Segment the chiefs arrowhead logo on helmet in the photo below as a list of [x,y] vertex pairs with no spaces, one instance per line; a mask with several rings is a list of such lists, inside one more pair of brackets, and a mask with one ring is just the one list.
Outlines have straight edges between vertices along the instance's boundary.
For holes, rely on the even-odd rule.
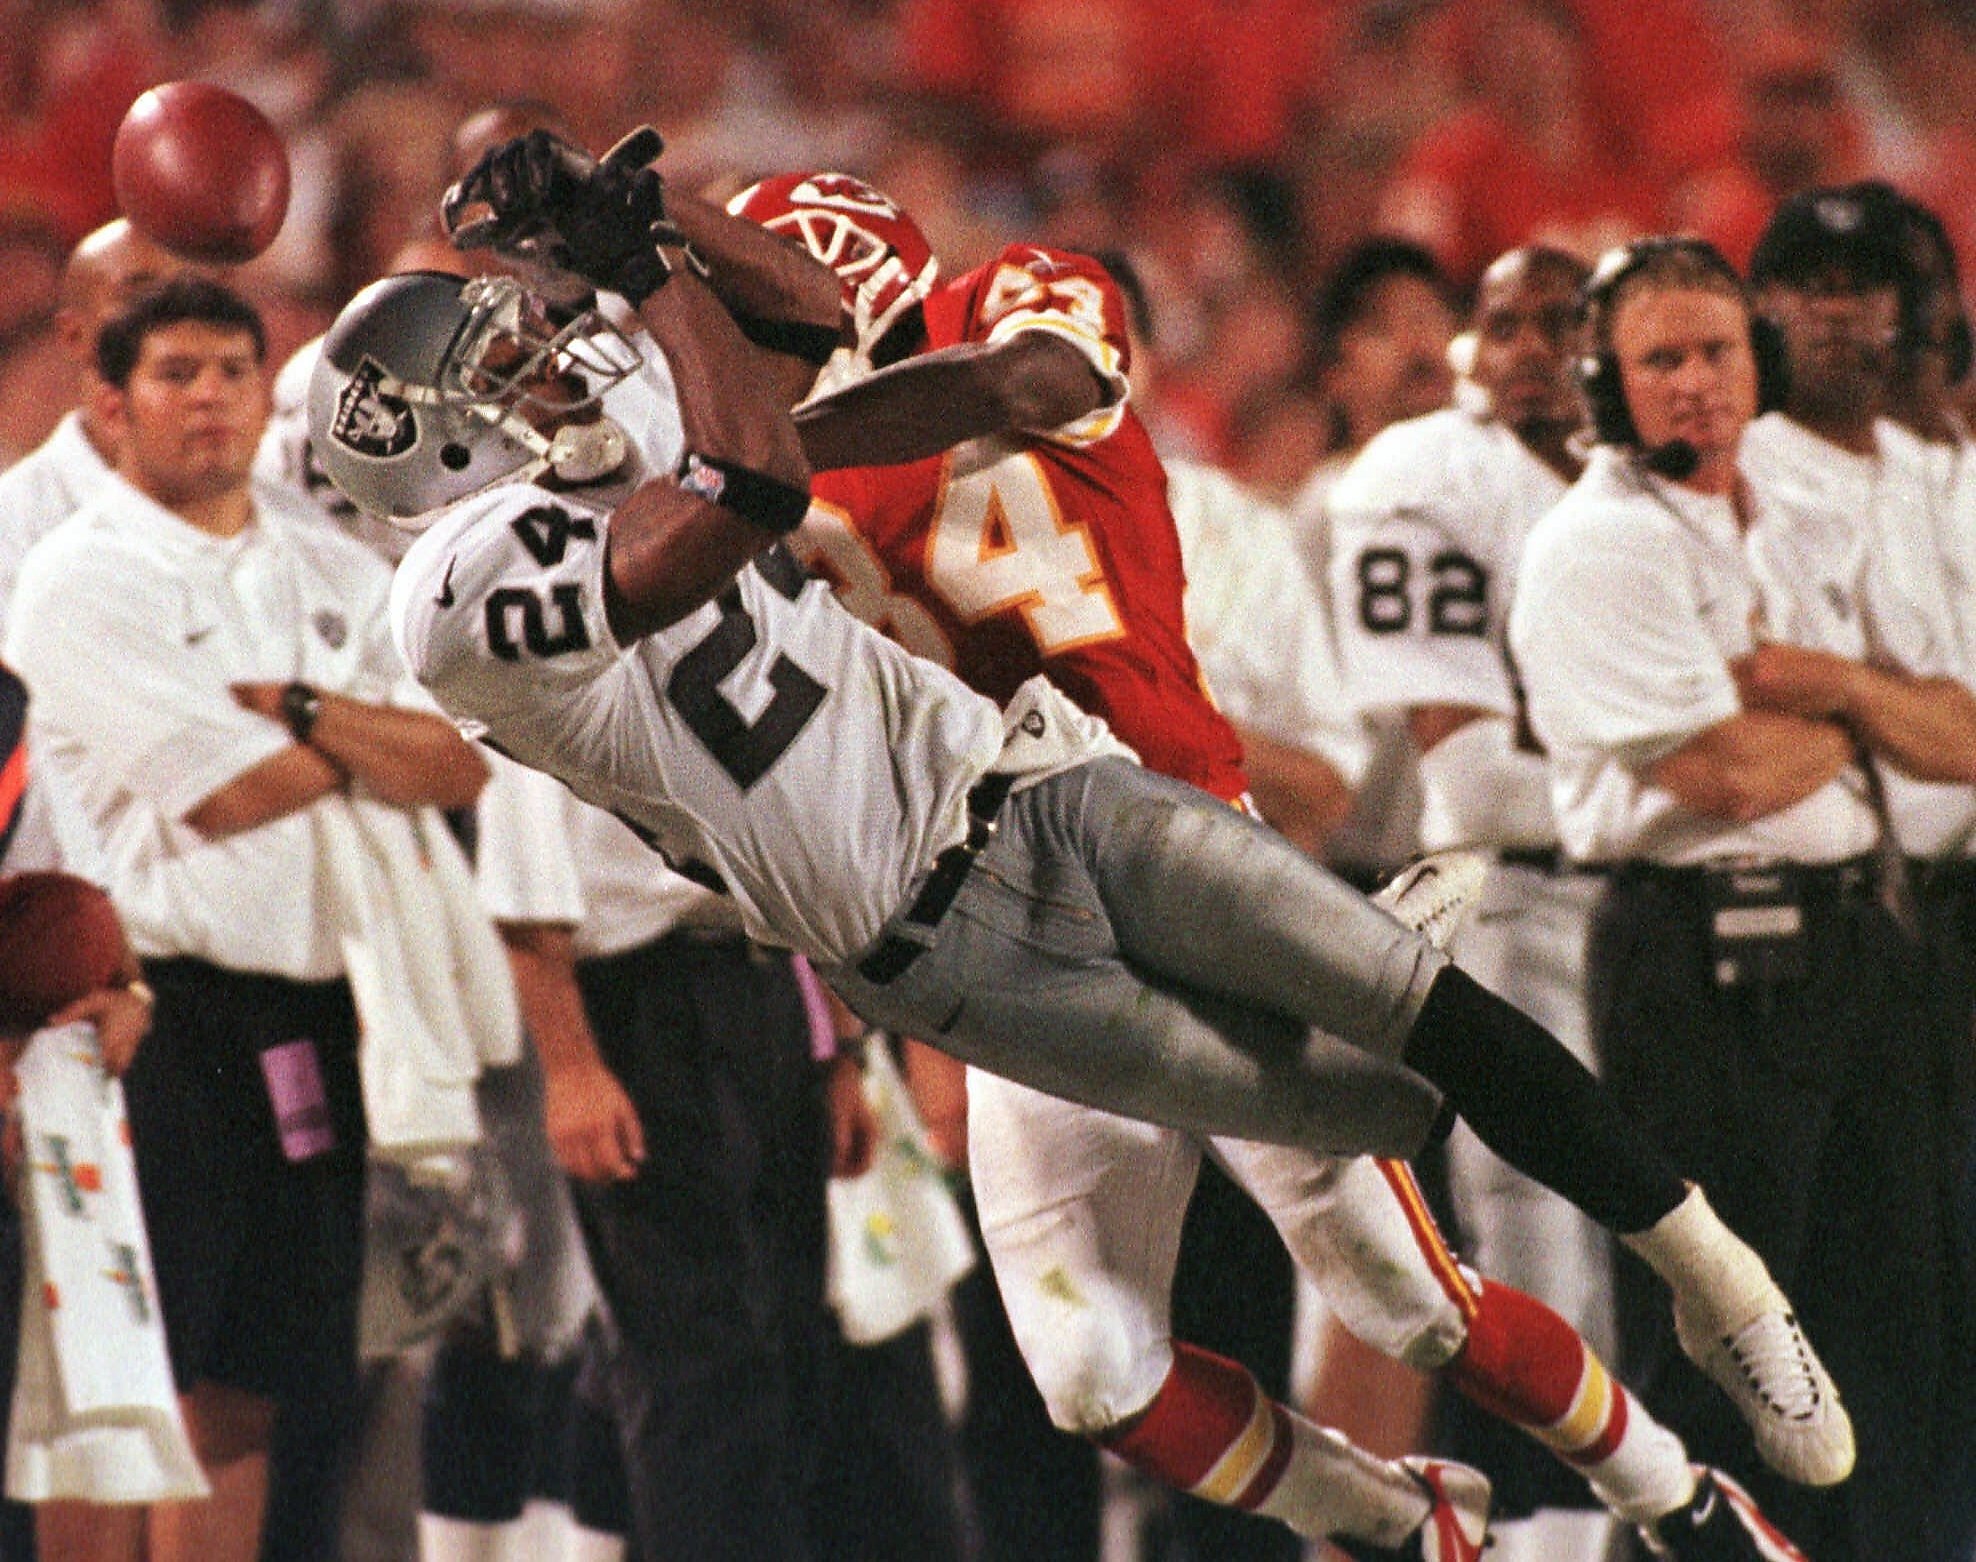
[[847,309],[853,314],[861,346],[877,343],[908,307],[927,296],[938,280],[938,264],[922,231],[892,199],[860,180],[842,173],[815,172],[779,175],[755,184],[729,201],[728,212],[795,239],[843,281]]

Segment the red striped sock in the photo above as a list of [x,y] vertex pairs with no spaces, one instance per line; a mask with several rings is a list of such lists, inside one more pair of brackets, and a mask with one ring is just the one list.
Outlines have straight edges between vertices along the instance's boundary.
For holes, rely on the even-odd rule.
[[1217,1503],[1254,1511],[1276,1487],[1295,1447],[1288,1416],[1240,1365],[1182,1342],[1174,1343],[1174,1365],[1150,1405],[1128,1429],[1101,1440],[1105,1447],[1129,1464],[1161,1482]]
[[1491,1281],[1484,1283],[1465,1347],[1446,1371],[1450,1381],[1483,1408],[1519,1426],[1569,1463],[1587,1469],[1609,1458],[1627,1434],[1632,1400],[1572,1326],[1546,1305],[1510,1287]]

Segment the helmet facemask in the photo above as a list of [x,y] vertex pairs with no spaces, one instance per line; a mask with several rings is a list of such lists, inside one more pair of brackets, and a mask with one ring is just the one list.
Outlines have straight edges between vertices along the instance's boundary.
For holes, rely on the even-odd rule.
[[437,382],[430,392],[407,386],[396,392],[415,403],[423,394],[438,405],[460,410],[497,427],[537,455],[539,461],[519,475],[532,479],[549,465],[552,439],[539,430],[553,429],[601,406],[605,394],[638,371],[640,354],[624,332],[595,309],[584,309],[558,328],[540,301],[509,277],[488,276],[471,279],[460,292],[468,314],[441,357]]

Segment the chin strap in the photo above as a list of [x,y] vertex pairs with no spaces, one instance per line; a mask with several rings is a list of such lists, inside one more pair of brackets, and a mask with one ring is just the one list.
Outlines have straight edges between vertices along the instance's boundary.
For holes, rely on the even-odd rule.
[[623,429],[612,419],[605,417],[594,423],[568,424],[558,429],[546,447],[546,458],[550,471],[560,480],[577,484],[591,483],[616,473],[625,465],[630,453],[629,441]]

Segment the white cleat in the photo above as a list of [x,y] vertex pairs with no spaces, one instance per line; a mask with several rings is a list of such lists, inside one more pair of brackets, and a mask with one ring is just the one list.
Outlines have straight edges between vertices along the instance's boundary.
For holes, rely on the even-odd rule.
[[1425,1519],[1395,1547],[1383,1547],[1341,1536],[1332,1536],[1330,1544],[1357,1562],[1482,1562],[1484,1551],[1493,1543],[1488,1532],[1492,1503],[1491,1483],[1480,1471],[1446,1460],[1423,1456],[1408,1456],[1398,1461],[1418,1486],[1430,1505]]
[[1852,1424],[1833,1383],[1789,1308],[1789,1301],[1773,1283],[1768,1298],[1741,1320],[1713,1324],[1690,1316],[1677,1300],[1675,1308],[1676,1330],[1682,1349],[1727,1394],[1750,1427],[1759,1454],[1772,1469],[1791,1480],[1810,1486],[1829,1486],[1844,1480],[1854,1468],[1856,1453]]
[[1423,857],[1400,871],[1370,898],[1413,931],[1423,933],[1437,949],[1444,949],[1460,926],[1488,876],[1491,861],[1486,853],[1462,849],[1451,849]]

